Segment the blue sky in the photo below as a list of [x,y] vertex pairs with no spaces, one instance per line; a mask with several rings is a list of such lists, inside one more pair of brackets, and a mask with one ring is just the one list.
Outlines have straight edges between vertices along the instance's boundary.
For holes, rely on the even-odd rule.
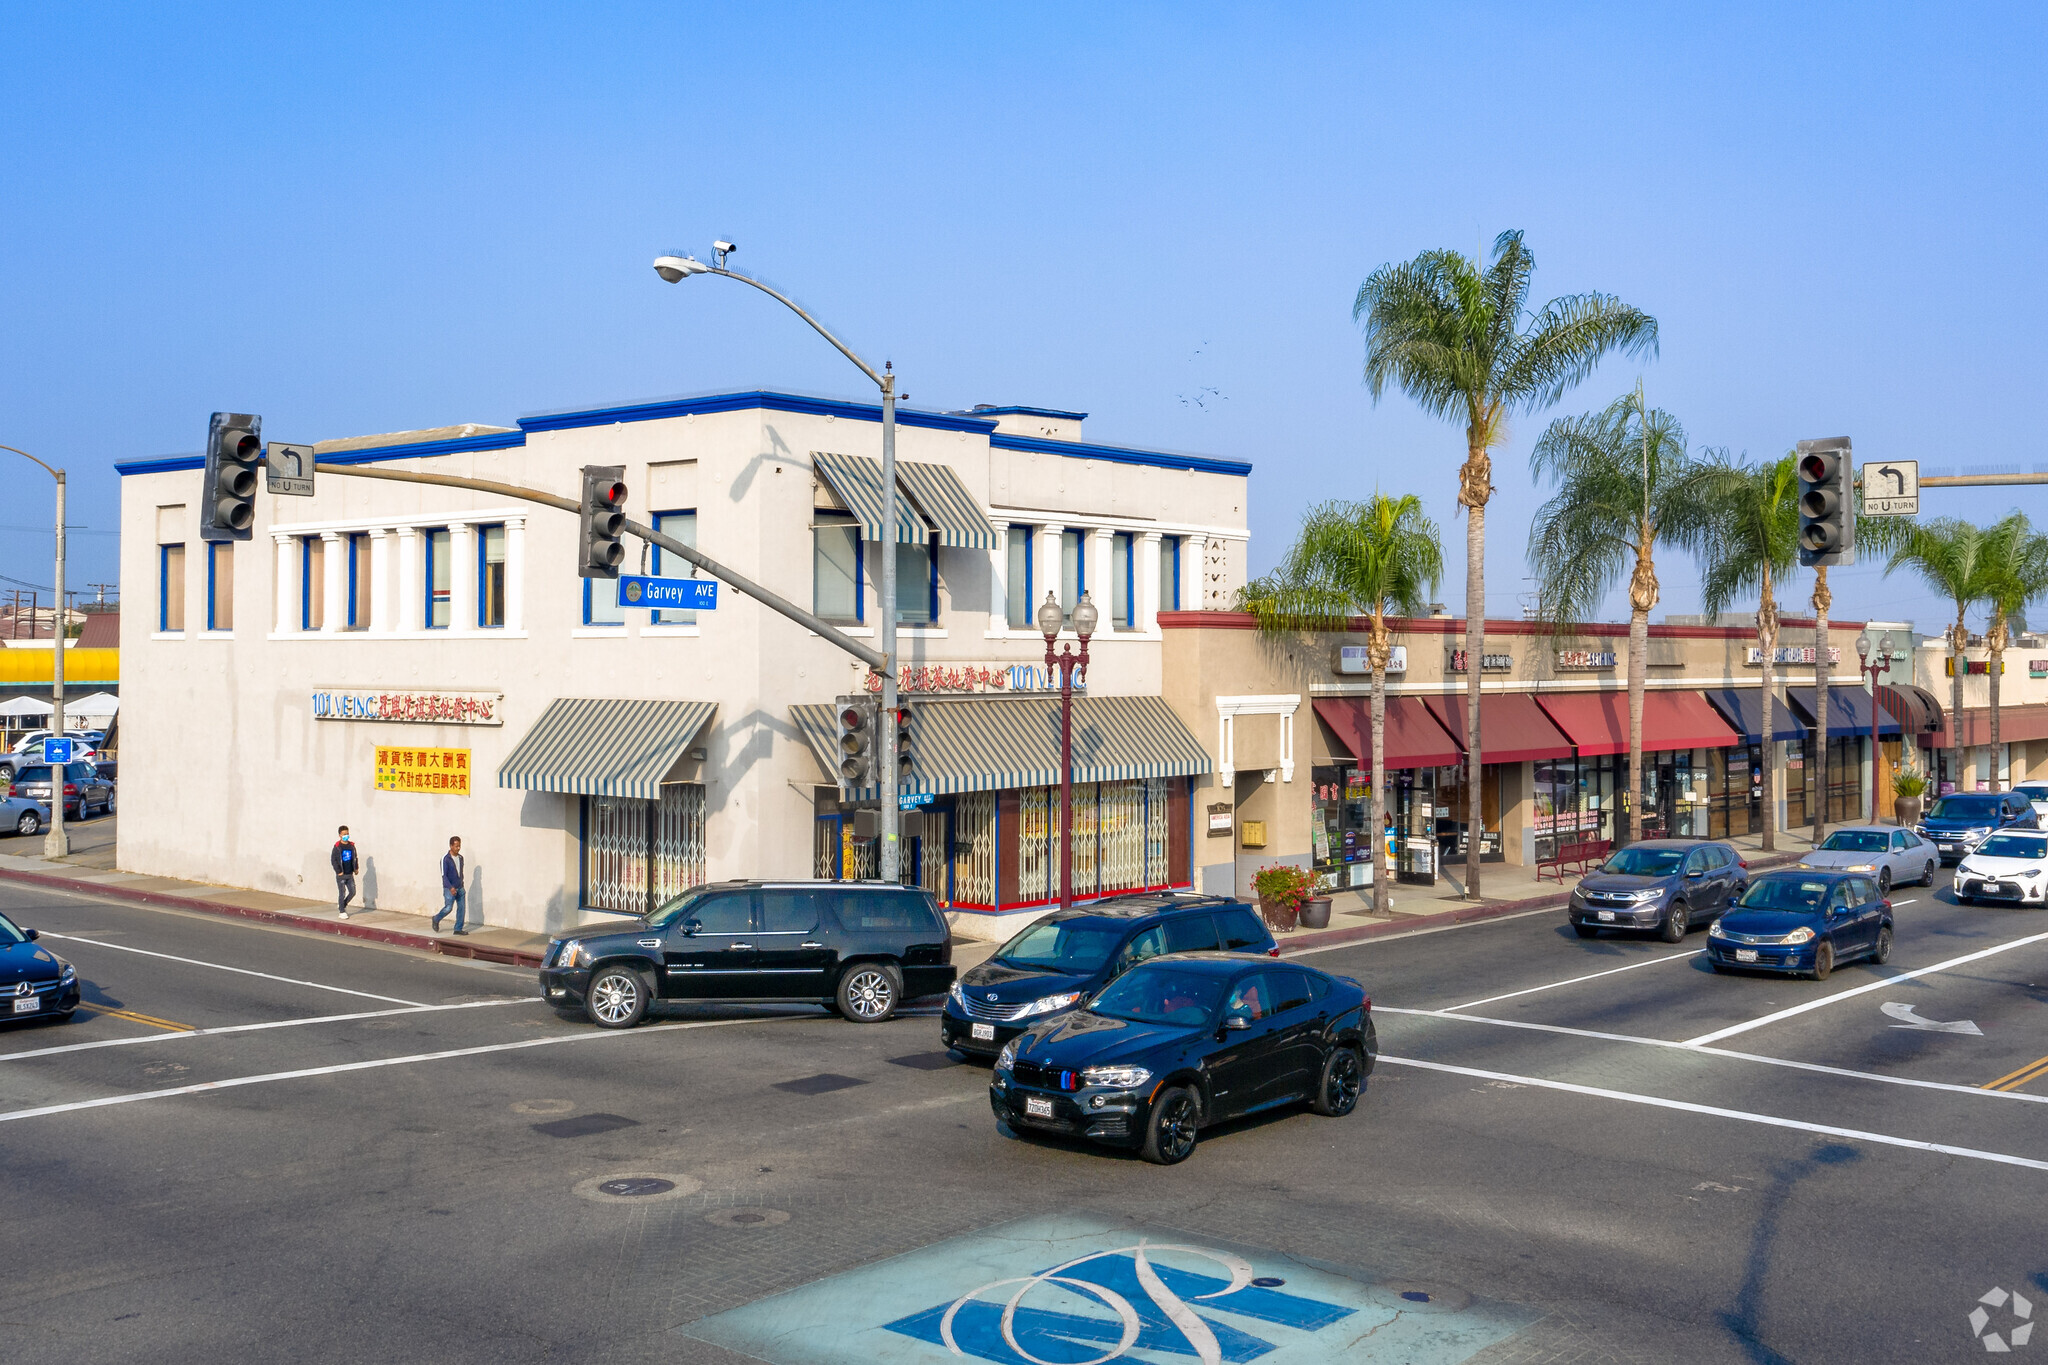
[[[1462,604],[1463,529],[1452,501],[1462,438],[1397,395],[1370,402],[1349,304],[1366,273],[1431,246],[1475,250],[1519,226],[1537,256],[1536,295],[1610,291],[1660,318],[1661,358],[1610,364],[1550,414],[1522,419],[1498,456],[1486,585],[1492,612],[1516,613],[1534,490],[1526,453],[1548,417],[1602,406],[1644,374],[1652,401],[1680,415],[1694,442],[1767,456],[1806,436],[1852,435],[1859,457],[2034,468],[2044,309],[2033,231],[2043,219],[2043,10],[2014,6],[1085,6],[691,7],[646,5],[50,6],[3,3],[9,76],[0,93],[0,437],[74,471],[74,584],[112,578],[120,459],[199,448],[212,409],[260,411],[275,438],[318,439],[682,392],[763,386],[861,397],[861,377],[766,299],[713,281],[668,288],[646,266],[657,250],[737,240],[738,263],[787,288],[869,355],[894,359],[915,406],[1026,403],[1088,411],[1091,438],[1251,459],[1254,568],[1270,567],[1309,501],[1385,489],[1421,493],[1451,542],[1445,600]],[[0,575],[46,582],[45,482],[22,465],[1,482]],[[1863,566],[1835,575],[1837,616],[1909,614],[1938,630],[1942,605]],[[1988,518],[2016,504],[2048,523],[2043,492],[1928,493],[1925,510]],[[1692,573],[1667,557],[1664,609],[1693,610]]]

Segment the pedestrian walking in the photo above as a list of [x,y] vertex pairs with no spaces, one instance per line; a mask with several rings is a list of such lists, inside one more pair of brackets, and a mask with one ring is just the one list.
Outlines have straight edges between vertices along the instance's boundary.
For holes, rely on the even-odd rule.
[[330,860],[336,879],[339,919],[349,919],[348,907],[357,895],[357,876],[360,866],[359,852],[352,841],[349,827],[339,826],[337,839],[331,851]]
[[453,910],[455,935],[464,935],[465,895],[464,864],[461,838],[453,837],[441,862],[441,882],[444,898],[442,909],[432,919],[432,928],[439,931],[441,920]]

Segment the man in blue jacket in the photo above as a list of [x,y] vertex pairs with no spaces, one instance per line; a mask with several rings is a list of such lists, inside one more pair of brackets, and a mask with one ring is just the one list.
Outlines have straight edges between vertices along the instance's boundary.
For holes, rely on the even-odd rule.
[[349,829],[346,825],[339,827],[337,840],[332,849],[330,860],[337,882],[338,912],[341,919],[349,919],[348,906],[356,896],[359,865],[358,851],[352,842]]
[[453,909],[455,920],[453,934],[464,935],[465,894],[464,869],[460,837],[450,839],[448,851],[441,861],[441,883],[445,901],[440,911],[432,919],[432,928],[438,932],[442,919]]

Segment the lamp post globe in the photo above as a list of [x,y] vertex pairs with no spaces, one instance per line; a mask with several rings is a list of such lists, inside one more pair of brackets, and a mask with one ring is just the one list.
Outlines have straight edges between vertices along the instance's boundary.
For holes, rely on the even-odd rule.
[[1084,592],[1075,608],[1073,620],[1076,633],[1083,642],[1092,636],[1099,621],[1099,612],[1088,593]]
[[1037,612],[1037,622],[1041,633],[1049,642],[1058,636],[1062,627],[1064,616],[1062,609],[1055,595],[1048,590],[1046,599]]
[[1862,631],[1855,639],[1854,646],[1859,658],[1867,664],[1870,656],[1872,642],[1867,631]]
[[1879,656],[1889,663],[1893,647],[1893,639],[1888,631],[1881,635],[1878,644]]

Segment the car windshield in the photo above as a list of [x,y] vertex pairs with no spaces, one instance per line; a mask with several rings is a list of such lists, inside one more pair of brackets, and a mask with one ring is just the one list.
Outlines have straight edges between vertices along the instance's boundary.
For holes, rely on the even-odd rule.
[[1142,966],[1126,973],[1100,994],[1088,1008],[1090,1013],[1135,1022],[1193,1027],[1204,1026],[1213,1015],[1227,982],[1219,975],[1164,966]]
[[1851,830],[1837,830],[1820,847],[1822,851],[1881,852],[1888,850],[1888,833],[1878,831]]
[[649,927],[664,927],[676,921],[686,913],[690,907],[700,900],[713,888],[707,887],[697,887],[682,893],[661,905],[648,918]]
[[26,936],[8,919],[4,916],[0,916],[0,948],[27,941]]
[[1930,814],[1931,818],[1956,819],[1974,819],[1991,820],[1997,818],[2000,807],[2000,798],[1988,796],[1949,796],[1940,799]]
[[1646,848],[1638,846],[1621,850],[1611,855],[1601,868],[1601,872],[1659,877],[1672,875],[1678,871],[1687,850],[1663,848]]
[[1750,909],[1811,911],[1819,909],[1825,902],[1830,886],[1825,880],[1765,877],[1752,882],[1738,902],[1739,906]]
[[2036,860],[2048,857],[2048,837],[2037,835],[2009,834],[1998,834],[1989,838],[1976,849],[1976,855],[1984,857],[2024,859]]
[[1125,936],[1121,925],[1068,921],[1040,922],[1028,928],[1010,941],[995,956],[996,960],[1007,965],[1087,975],[1101,969]]

